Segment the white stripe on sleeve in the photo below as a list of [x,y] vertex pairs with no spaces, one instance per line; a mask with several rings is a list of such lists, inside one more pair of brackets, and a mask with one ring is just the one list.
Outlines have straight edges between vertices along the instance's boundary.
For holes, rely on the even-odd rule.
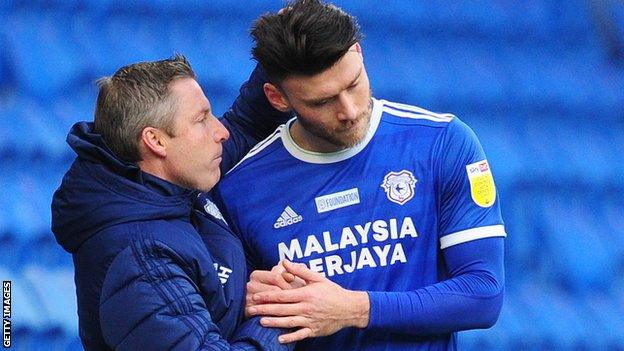
[[492,225],[490,226],[478,227],[465,230],[446,235],[440,238],[440,244],[441,250],[452,246],[470,241],[484,238],[495,237],[506,237],[505,229],[503,225]]

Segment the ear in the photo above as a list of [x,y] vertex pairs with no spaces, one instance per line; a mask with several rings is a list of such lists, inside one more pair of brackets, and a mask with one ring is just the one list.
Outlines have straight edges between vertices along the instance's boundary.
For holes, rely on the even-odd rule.
[[156,156],[164,158],[166,155],[167,142],[165,139],[164,133],[160,130],[156,128],[152,127],[147,127],[142,130],[141,137],[141,141],[144,146],[146,150],[156,155]]
[[354,50],[360,57],[363,61],[363,51],[360,43],[358,42],[356,42],[352,47]]
[[359,42],[356,42],[354,45],[355,51],[360,54],[362,54],[363,53],[361,45]]
[[286,97],[277,87],[270,83],[266,83],[263,85],[263,89],[266,96],[271,105],[276,109],[281,112],[285,112],[290,110],[290,105]]

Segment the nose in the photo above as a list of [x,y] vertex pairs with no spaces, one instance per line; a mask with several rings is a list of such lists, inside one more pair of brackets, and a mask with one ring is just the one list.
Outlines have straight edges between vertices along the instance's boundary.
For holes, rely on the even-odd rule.
[[213,116],[212,121],[213,119],[213,126],[212,130],[214,130],[213,136],[215,141],[216,142],[220,143],[228,139],[229,139],[230,135],[229,132],[220,121],[220,120]]
[[339,102],[339,107],[340,109],[338,113],[338,119],[342,121],[352,121],[356,119],[357,115],[357,109],[354,101],[352,97],[348,96],[348,94],[343,93],[338,96]]

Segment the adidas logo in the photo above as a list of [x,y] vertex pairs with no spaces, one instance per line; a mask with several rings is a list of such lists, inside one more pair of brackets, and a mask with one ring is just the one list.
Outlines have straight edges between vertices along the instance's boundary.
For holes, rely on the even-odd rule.
[[274,228],[278,229],[290,225],[297,223],[303,220],[303,217],[294,212],[294,210],[289,206],[287,206],[279,217],[274,224]]

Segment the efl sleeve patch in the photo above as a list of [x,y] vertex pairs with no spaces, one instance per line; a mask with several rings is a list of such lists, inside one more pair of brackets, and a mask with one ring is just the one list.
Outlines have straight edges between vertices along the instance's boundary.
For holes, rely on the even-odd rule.
[[472,199],[478,206],[486,208],[490,207],[494,204],[496,197],[496,190],[492,174],[487,160],[483,160],[466,166],[467,174],[469,179]]

